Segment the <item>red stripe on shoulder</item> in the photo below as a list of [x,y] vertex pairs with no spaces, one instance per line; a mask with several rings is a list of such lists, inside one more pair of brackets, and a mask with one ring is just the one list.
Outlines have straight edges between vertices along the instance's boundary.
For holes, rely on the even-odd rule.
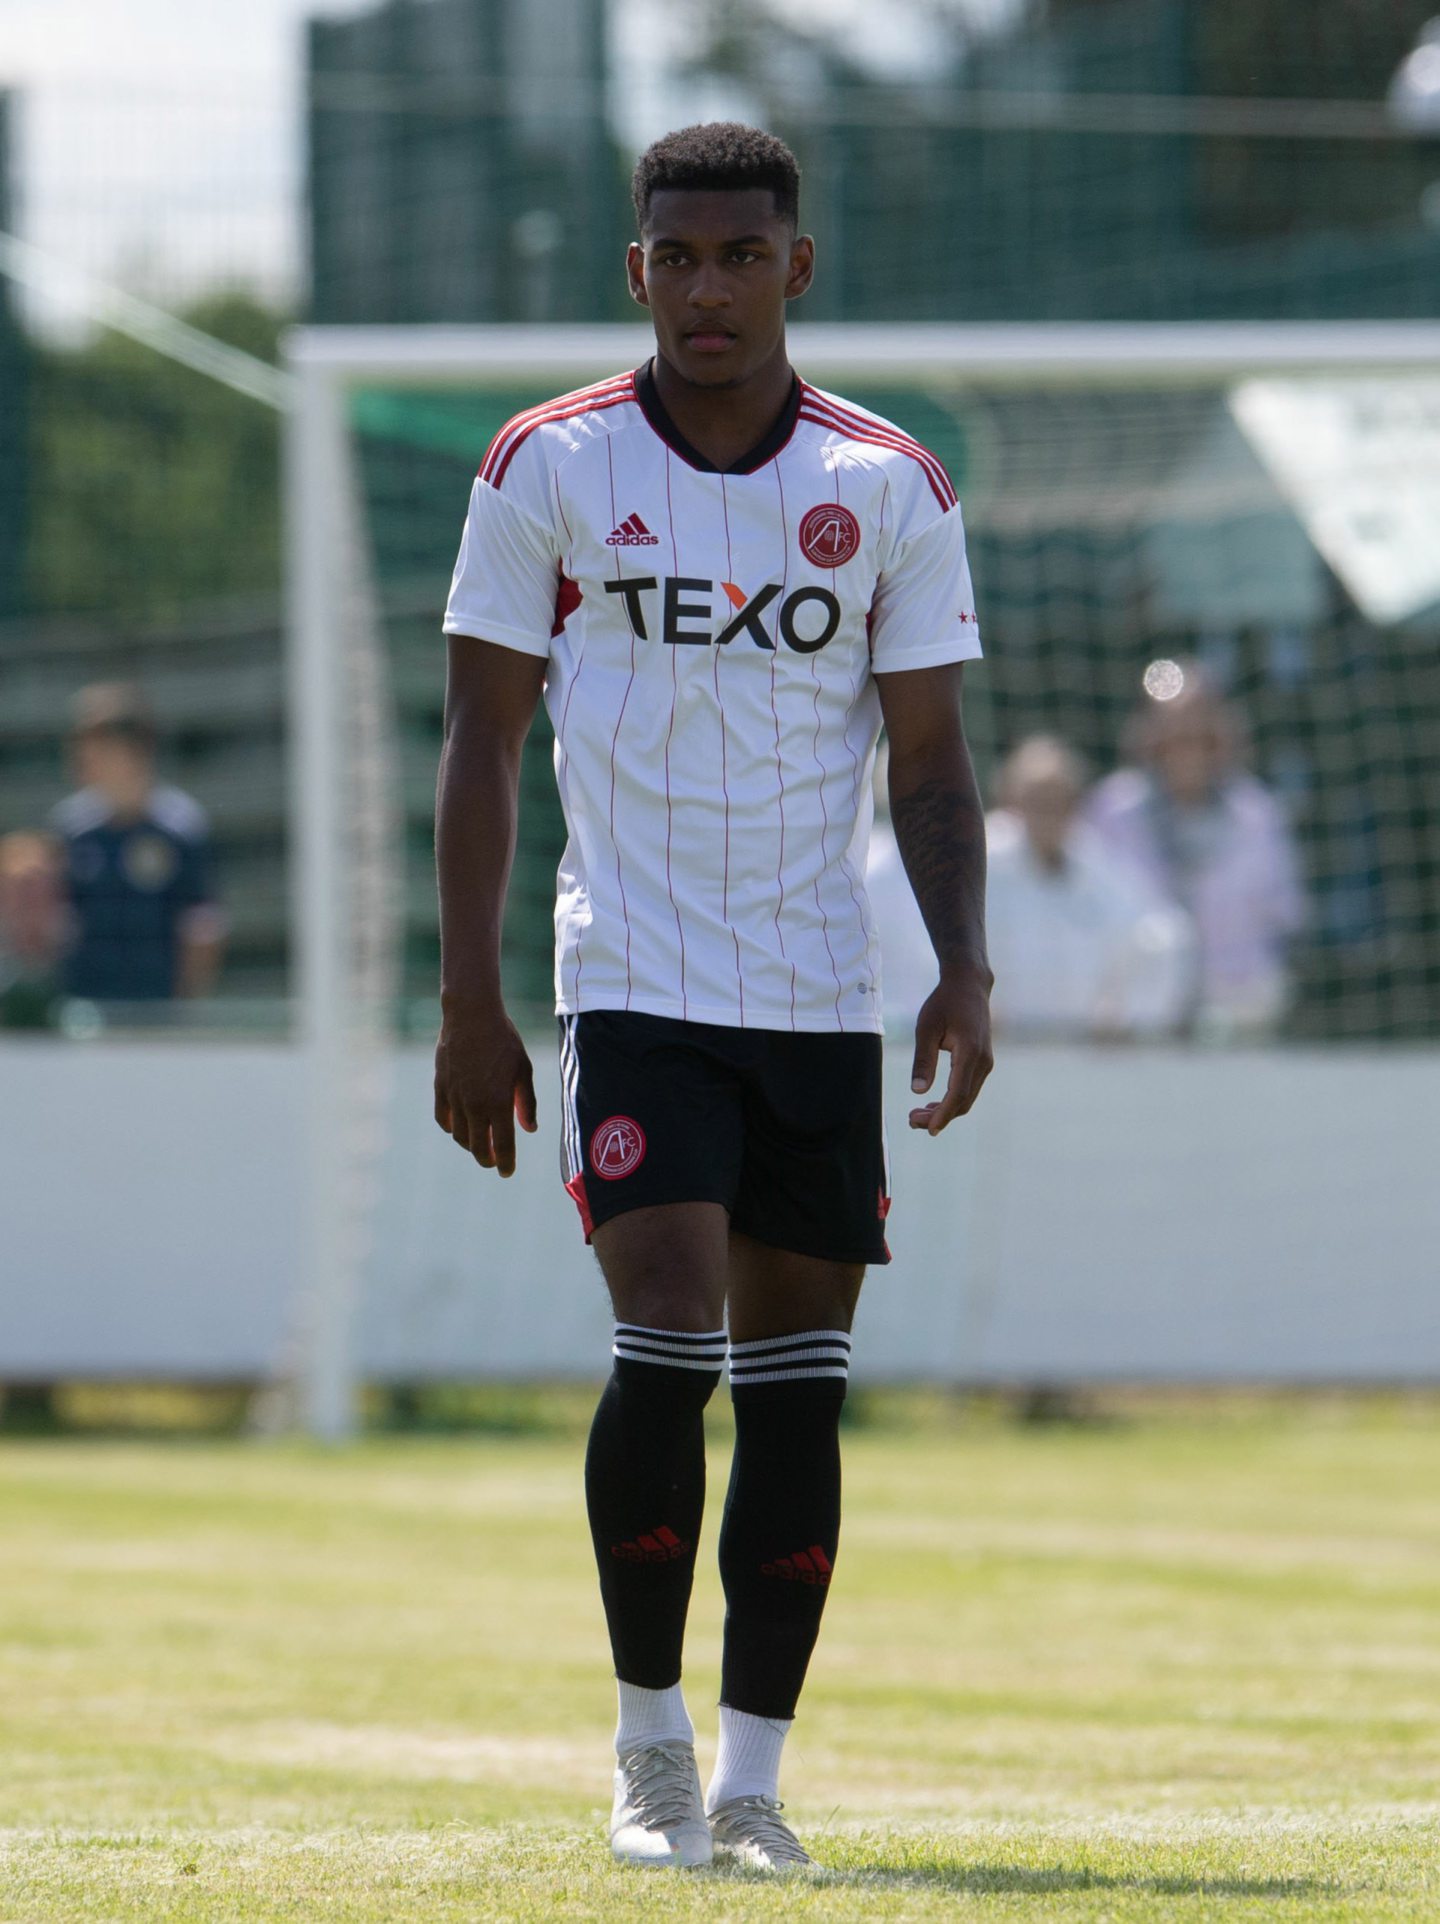
[[501,456],[511,439],[525,434],[542,420],[561,417],[566,414],[582,412],[613,395],[629,398],[633,397],[633,373],[628,373],[574,392],[553,398],[521,412],[506,422],[491,442],[478,470],[481,478],[489,478],[489,470]]
[[492,439],[480,466],[481,473],[508,437],[535,418],[556,408],[565,407],[617,388],[625,377],[611,377],[611,379],[588,388],[552,398],[521,411],[507,420]]
[[491,472],[481,475],[493,488],[499,489],[509,465],[529,435],[537,429],[555,422],[631,403],[634,397],[629,393],[620,393],[602,399],[542,416],[532,421],[512,439],[501,457],[492,465]]
[[943,511],[947,511],[956,505],[957,497],[944,470],[927,458],[922,448],[912,447],[860,428],[841,423],[803,407],[799,418],[843,434],[850,439],[905,454],[918,463]]
[[934,453],[905,431],[887,423],[860,414],[804,383],[802,416],[858,440],[889,447],[908,454],[920,463],[943,506],[956,506],[957,496],[944,465]]
[[518,435],[523,436],[533,425],[552,416],[585,409],[614,394],[633,393],[633,375],[624,375],[541,403],[512,417],[495,436],[478,470],[482,478],[488,478],[488,472],[503,454],[510,441]]
[[831,401],[813,389],[807,389],[804,407],[811,418],[855,439],[893,448],[909,454],[922,465],[940,497],[950,506],[955,505],[956,496],[948,474],[939,458],[912,436],[888,423],[866,417],[840,403]]

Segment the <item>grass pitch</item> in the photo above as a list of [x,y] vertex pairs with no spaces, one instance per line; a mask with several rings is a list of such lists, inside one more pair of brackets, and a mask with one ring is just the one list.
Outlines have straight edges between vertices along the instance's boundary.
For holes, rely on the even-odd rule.
[[[0,1447],[0,1919],[200,1924],[257,1919],[436,1924],[483,1919],[621,1918],[1433,1920],[1440,1917],[1440,1417],[1432,1404],[1263,1402],[1142,1408],[1104,1427],[1027,1429],[981,1417],[862,1428],[848,1437],[846,1532],[825,1634],[787,1760],[788,1809],[831,1876],[776,1888],[739,1875],[624,1872],[610,1865],[603,1844],[612,1702],[572,1437],[367,1442],[346,1453],[242,1443],[13,1442]],[[692,1626],[689,1693],[709,1759],[720,1644],[711,1516]]]

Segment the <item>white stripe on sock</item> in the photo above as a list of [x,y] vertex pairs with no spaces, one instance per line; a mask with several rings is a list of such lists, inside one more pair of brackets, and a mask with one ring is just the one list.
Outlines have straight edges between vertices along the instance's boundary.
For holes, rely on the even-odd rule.
[[731,1345],[729,1375],[732,1388],[757,1384],[825,1378],[847,1380],[851,1345],[847,1333],[822,1329]]
[[652,1330],[630,1325],[616,1325],[612,1353],[617,1359],[691,1370],[701,1370],[718,1374],[724,1365],[726,1348],[724,1331],[698,1333]]
[[836,1345],[848,1352],[853,1344],[849,1333],[835,1330],[812,1330],[730,1344],[732,1356],[744,1357],[797,1343],[811,1344],[824,1342]]

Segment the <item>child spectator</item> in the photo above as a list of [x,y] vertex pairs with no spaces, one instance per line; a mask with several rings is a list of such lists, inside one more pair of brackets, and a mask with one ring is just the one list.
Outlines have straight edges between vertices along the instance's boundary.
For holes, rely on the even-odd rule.
[[124,684],[97,684],[82,690],[74,699],[71,750],[81,788],[56,809],[52,824],[63,841],[75,934],[65,962],[65,986],[71,995],[101,1002],[153,1002],[202,995],[212,987],[220,960],[223,921],[211,885],[208,825],[202,808],[180,790],[157,783],[155,768],[156,730],[141,691]]

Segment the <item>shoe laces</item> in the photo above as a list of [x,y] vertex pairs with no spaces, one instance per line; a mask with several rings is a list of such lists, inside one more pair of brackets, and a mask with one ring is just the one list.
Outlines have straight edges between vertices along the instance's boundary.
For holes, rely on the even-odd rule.
[[694,1758],[689,1745],[662,1742],[635,1748],[620,1759],[628,1802],[637,1820],[647,1827],[665,1829],[695,1819]]
[[760,1794],[736,1798],[723,1807],[725,1841],[754,1845],[778,1862],[807,1863],[811,1861],[793,1832],[780,1816],[784,1806],[779,1799]]

